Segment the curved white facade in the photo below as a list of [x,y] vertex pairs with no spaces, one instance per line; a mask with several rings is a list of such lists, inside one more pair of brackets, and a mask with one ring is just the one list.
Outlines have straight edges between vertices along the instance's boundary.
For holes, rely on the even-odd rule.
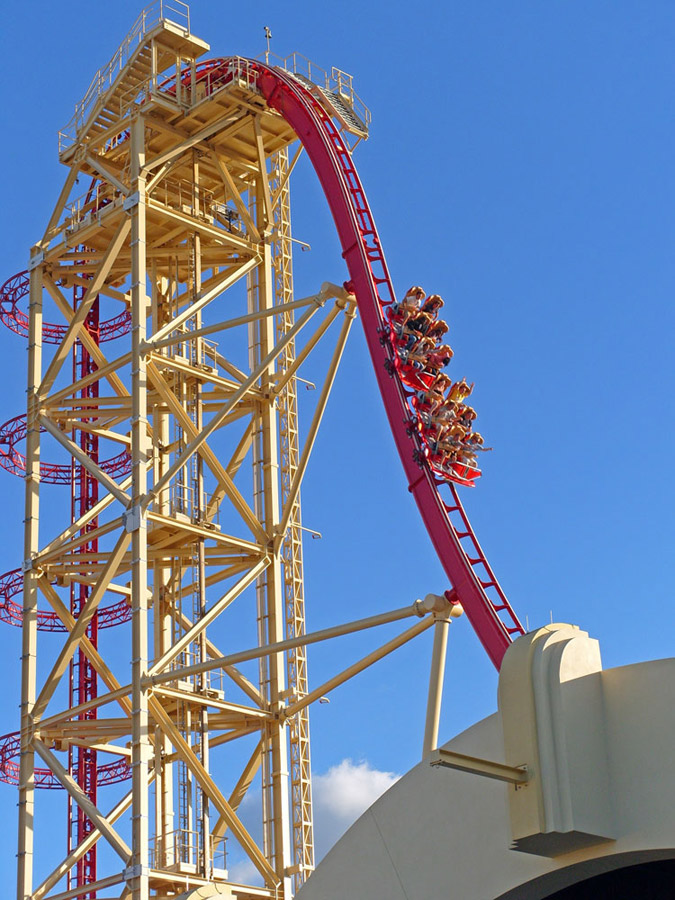
[[[514,812],[514,786],[474,774],[430,766],[427,759],[404,776],[355,823],[322,862],[297,897],[302,900],[541,900],[562,888],[608,870],[651,860],[675,858],[675,659],[630,665],[607,671],[595,671],[593,643],[577,629],[570,640],[570,626],[553,626],[520,639],[523,659],[539,635],[542,647],[553,634],[561,682],[550,691],[547,725],[538,724],[539,733],[546,732],[533,759],[521,760],[532,772],[533,782],[518,790],[535,802],[541,793],[543,844],[525,842],[529,852],[511,849],[522,810]],[[486,718],[445,745],[451,751],[513,765],[514,727],[503,729],[502,715],[516,723],[516,735],[527,732],[526,697],[517,711],[510,708],[509,687],[499,684],[503,711]],[[550,646],[514,668],[530,665],[533,697],[545,681],[556,682],[541,660],[551,653]],[[578,833],[591,845],[568,849]],[[544,790],[535,782],[546,769]],[[545,757],[555,758],[555,774]]]

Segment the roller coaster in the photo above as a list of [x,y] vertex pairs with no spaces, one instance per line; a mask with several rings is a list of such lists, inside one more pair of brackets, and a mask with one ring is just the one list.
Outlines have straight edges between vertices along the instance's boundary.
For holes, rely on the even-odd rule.
[[[22,566],[0,577],[0,620],[23,628],[22,728],[0,743],[0,779],[20,787],[19,898],[88,898],[115,883],[132,900],[224,883],[240,898],[293,896],[313,867],[308,710],[309,703],[432,625],[446,626],[453,612],[463,609],[496,668],[521,626],[469,523],[458,493],[481,473],[459,461],[443,470],[431,454],[417,392],[429,385],[405,366],[390,315],[396,297],[376,226],[354,163],[354,147],[368,136],[369,114],[354,91],[351,77],[337,69],[327,73],[296,54],[284,60],[230,57],[196,61],[209,47],[191,33],[188,7],[178,2],[151,4],[108,65],[98,72],[60,140],[60,157],[70,172],[43,237],[32,250],[30,266],[0,287],[0,320],[29,341],[28,410],[0,427],[0,466],[26,480],[26,552]],[[359,314],[379,389],[407,483],[450,585],[445,595],[314,635],[305,631],[299,491],[352,321]],[[330,208],[347,272],[342,286],[327,282],[312,296],[298,300],[293,293],[289,181],[301,152],[309,158]],[[306,648],[310,643],[413,615],[422,621],[314,691],[307,684]],[[34,789],[65,789],[69,798],[67,855],[36,888],[33,878]],[[343,322],[303,445],[297,422],[297,372],[333,323]],[[206,633],[232,602],[249,589],[255,593],[256,648],[224,653]],[[254,735],[253,751],[227,800],[210,776],[211,750]],[[132,669],[129,685],[117,680],[98,651],[100,630],[131,623]],[[70,520],[45,544],[38,530],[41,485],[70,486]],[[230,884],[222,850],[228,829],[258,870],[263,886]],[[259,847],[237,817],[237,808],[258,771],[262,782],[263,847]],[[35,664],[38,631],[66,635],[57,662],[38,692]],[[132,791],[105,816],[98,808],[98,788],[132,778]],[[95,848],[102,836],[123,861],[122,870],[101,878]],[[218,333],[240,334],[239,347],[222,353],[206,339]],[[132,846],[123,841],[113,823],[132,809]],[[66,462],[44,460],[39,445],[47,439],[66,453]],[[335,304],[303,345],[298,343],[308,324],[332,300]],[[43,297],[61,313],[62,323],[42,322]],[[83,175],[91,181],[85,196],[72,201],[74,185]],[[252,481],[246,489],[234,480],[250,458]],[[123,720],[98,717],[110,702],[120,705]],[[259,685],[237,667],[258,660]],[[235,703],[215,683],[216,674],[241,696]],[[67,669],[67,699],[59,708],[58,687]],[[101,348],[106,342],[125,351],[109,360]],[[42,345],[57,348],[43,373]],[[227,533],[235,519],[248,530],[248,537]],[[150,836],[148,817],[152,782],[156,807]],[[206,320],[214,308],[228,309],[229,319]],[[213,587],[228,581],[226,593],[213,602]],[[109,304],[122,305],[123,311],[101,318]],[[66,359],[73,359],[72,379],[62,373]],[[233,433],[245,421],[228,446],[218,435]],[[113,763],[100,764],[100,753],[113,753]],[[53,751],[68,750],[67,768]],[[124,447],[103,459],[104,446]]]

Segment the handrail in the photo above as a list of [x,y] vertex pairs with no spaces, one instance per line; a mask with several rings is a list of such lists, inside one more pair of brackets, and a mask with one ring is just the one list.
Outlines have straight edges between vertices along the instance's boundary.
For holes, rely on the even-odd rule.
[[[91,110],[102,94],[109,89],[127,64],[130,57],[140,44],[147,33],[166,21],[182,29],[186,35],[190,35],[190,12],[189,5],[181,0],[155,0],[143,9],[110,61],[96,72],[83,98],[75,106],[75,111],[71,119],[58,135],[66,140],[72,139],[88,119]],[[168,13],[173,13],[179,21],[169,17]]]
[[330,75],[326,70],[298,52],[294,52],[285,57],[281,57],[271,53],[262,55],[265,59],[266,64],[269,64],[269,59],[273,59],[273,64],[292,74],[303,76],[317,86],[330,93],[336,93],[348,104],[368,129],[372,119],[372,115],[369,109],[355,91],[353,85],[353,76],[335,67],[331,67]]

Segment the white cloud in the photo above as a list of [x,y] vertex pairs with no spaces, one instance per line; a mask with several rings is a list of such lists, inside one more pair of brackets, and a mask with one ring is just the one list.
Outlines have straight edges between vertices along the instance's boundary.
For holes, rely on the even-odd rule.
[[368,808],[390,787],[399,779],[400,775],[375,769],[366,761],[355,763],[350,759],[344,759],[325,773],[313,776],[313,798],[316,859],[317,863],[358,817]]
[[257,885],[262,884],[261,877],[253,863],[247,858],[234,863],[228,867],[228,876],[230,880],[238,884]]
[[[377,770],[364,760],[356,763],[347,757],[323,774],[313,773],[313,797],[315,857],[317,863],[362,813],[366,811],[380,796],[401,777],[396,773]],[[262,880],[253,863],[244,856],[235,840],[229,846],[230,853],[228,865],[229,878],[236,883],[256,885],[262,884]],[[238,809],[238,814],[254,838],[260,843],[260,790],[251,789]]]

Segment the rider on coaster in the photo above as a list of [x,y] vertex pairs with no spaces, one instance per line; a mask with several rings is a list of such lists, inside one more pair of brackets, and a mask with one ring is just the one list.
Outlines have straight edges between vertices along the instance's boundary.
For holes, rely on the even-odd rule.
[[435,294],[428,297],[426,301],[421,306],[417,315],[412,316],[407,323],[408,328],[425,335],[436,320],[438,311],[443,305],[443,301],[440,296]]
[[449,330],[448,324],[443,320],[438,319],[427,329],[427,336],[433,338],[437,344],[440,344],[442,339]]
[[456,382],[452,387],[448,395],[450,399],[461,402],[470,395],[474,387],[474,383],[468,384],[464,377],[460,382]]
[[440,374],[440,369],[448,365],[454,354],[449,345],[445,344],[427,354],[427,369]]
[[477,466],[477,452],[490,452],[493,448],[483,446],[484,440],[481,434],[477,432],[470,432],[464,439],[462,443],[462,455],[467,461],[469,465]]
[[422,287],[418,286],[412,286],[407,292],[401,301],[392,303],[388,309],[387,313],[391,323],[395,330],[399,333],[410,317],[418,312],[426,294]]
[[437,318],[438,310],[443,307],[444,302],[440,295],[432,294],[426,300],[420,307],[420,312],[431,314],[435,320]]
[[434,346],[433,340],[427,337],[421,337],[408,352],[407,357],[407,361],[416,369],[420,371],[424,370],[428,364],[428,357]]
[[440,408],[436,410],[433,419],[445,424],[452,422],[457,416],[459,408],[459,404],[447,397]]
[[473,423],[476,418],[476,412],[471,406],[460,404],[458,410],[458,415],[457,422],[469,430],[473,427]]
[[441,373],[427,389],[418,391],[416,395],[416,407],[419,415],[425,416],[429,421],[446,402],[445,391],[452,382],[450,378],[445,373]]

